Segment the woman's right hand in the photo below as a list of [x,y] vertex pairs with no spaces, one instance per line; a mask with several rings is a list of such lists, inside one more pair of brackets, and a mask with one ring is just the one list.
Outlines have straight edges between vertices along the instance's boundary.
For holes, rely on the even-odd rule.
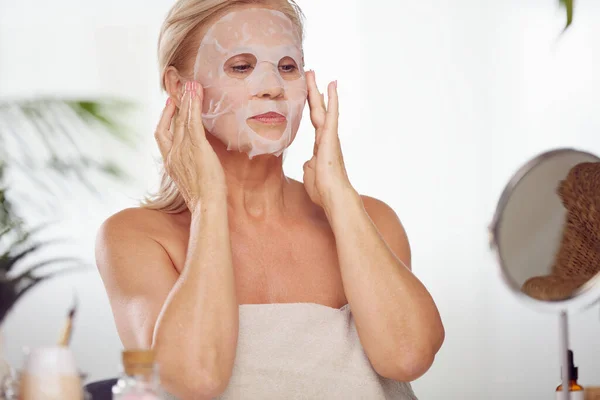
[[185,90],[179,110],[171,99],[168,100],[155,133],[155,138],[158,144],[164,163],[166,171],[176,184],[190,211],[193,212],[204,202],[215,199],[221,201],[225,199],[227,190],[224,172],[219,159],[206,137],[201,114],[202,110],[203,92],[202,88],[196,81],[188,81],[185,86]]

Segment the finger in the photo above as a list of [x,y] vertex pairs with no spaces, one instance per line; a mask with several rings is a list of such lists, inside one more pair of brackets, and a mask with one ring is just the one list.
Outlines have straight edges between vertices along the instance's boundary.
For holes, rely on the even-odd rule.
[[337,135],[338,129],[339,111],[337,87],[337,81],[333,81],[328,86],[328,103],[326,117],[323,131],[331,133]]
[[190,108],[188,124],[188,130],[190,135],[190,139],[193,145],[200,146],[207,142],[204,127],[202,121],[203,88],[201,86],[198,82],[193,82],[190,103]]
[[316,81],[316,76],[314,71],[308,71],[306,74],[306,78],[308,93],[309,106],[312,108],[317,108],[321,105],[320,98],[320,93],[317,86]]
[[323,125],[325,118],[325,108],[322,96],[320,93],[316,84],[316,79],[314,71],[309,71],[306,75],[307,79],[308,99],[311,120],[315,128],[319,128]]
[[162,158],[165,160],[172,146],[173,136],[170,130],[172,120],[175,114],[176,108],[174,103],[171,98],[169,98],[164,108],[160,119],[155,132],[155,139],[157,142]]
[[190,98],[191,89],[192,85],[192,80],[185,83],[185,88],[180,107],[175,117],[175,123],[173,135],[173,146],[179,146],[183,141],[185,137],[185,132],[186,126],[188,119],[189,114]]
[[312,157],[309,161],[305,162],[303,166],[303,182],[311,188],[314,184],[314,171],[315,157]]

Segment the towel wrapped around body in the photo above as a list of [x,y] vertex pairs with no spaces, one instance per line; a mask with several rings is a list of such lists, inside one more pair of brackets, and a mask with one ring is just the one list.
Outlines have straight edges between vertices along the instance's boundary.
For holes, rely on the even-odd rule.
[[227,390],[217,399],[224,400],[317,399],[416,400],[410,384],[380,377],[372,367],[361,345],[349,306],[338,309],[311,303],[279,303],[273,304],[240,305],[240,323],[236,359],[232,375]]

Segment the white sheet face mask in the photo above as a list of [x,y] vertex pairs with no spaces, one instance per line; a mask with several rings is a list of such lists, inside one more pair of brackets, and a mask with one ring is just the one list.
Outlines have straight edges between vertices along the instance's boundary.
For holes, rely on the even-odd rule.
[[281,12],[262,8],[250,8],[229,13],[215,23],[204,36],[199,48],[194,68],[194,79],[204,87],[203,120],[206,129],[224,143],[228,150],[244,152],[251,158],[258,155],[271,154],[278,156],[291,144],[298,130],[307,96],[306,80],[302,64],[301,38],[290,19]]

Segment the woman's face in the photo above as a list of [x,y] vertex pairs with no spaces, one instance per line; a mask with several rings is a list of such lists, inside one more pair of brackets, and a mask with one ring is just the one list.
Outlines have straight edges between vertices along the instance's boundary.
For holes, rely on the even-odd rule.
[[245,8],[228,13],[209,28],[200,45],[194,68],[194,79],[200,83],[204,89],[203,119],[206,129],[222,141],[231,150],[246,152],[250,158],[263,154],[279,155],[291,144],[298,130],[307,95],[306,81],[302,63],[301,39],[290,19],[280,12],[263,8]]

